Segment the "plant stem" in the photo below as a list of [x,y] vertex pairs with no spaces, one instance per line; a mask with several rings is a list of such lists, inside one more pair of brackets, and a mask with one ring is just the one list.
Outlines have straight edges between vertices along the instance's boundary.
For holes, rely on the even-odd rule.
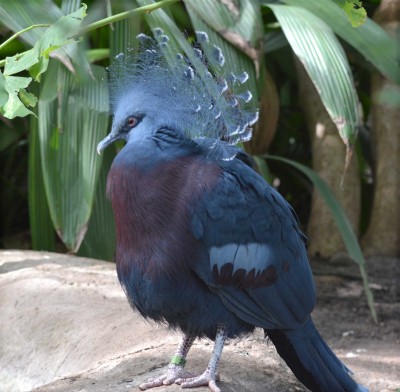
[[41,28],[48,27],[51,25],[49,24],[34,24],[36,25],[32,25],[16,33],[9,38],[0,45],[0,50],[1,50],[8,44],[16,38],[22,34],[32,29],[37,28]]
[[[156,3],[136,8],[132,10],[120,13],[100,20],[83,27],[73,36],[70,38],[76,38],[81,36],[86,33],[109,24],[115,22],[122,20],[132,15],[136,14],[149,13],[159,8],[171,5],[181,0],[161,0]],[[13,39],[17,37],[21,34],[31,29],[38,27],[46,27],[51,26],[48,24],[36,24],[38,25],[33,25],[15,34],[6,41],[1,45],[0,44],[0,49],[8,43]],[[17,59],[21,57],[26,52],[23,52],[13,56]],[[0,67],[5,66],[5,60],[0,60]]]
[[149,13],[159,8],[171,5],[181,0],[162,0],[158,2],[153,4],[152,4],[136,8],[132,10],[124,12],[99,20],[81,28],[72,38],[76,38],[88,32],[104,26],[109,24],[115,22],[122,20],[132,15],[136,14]]

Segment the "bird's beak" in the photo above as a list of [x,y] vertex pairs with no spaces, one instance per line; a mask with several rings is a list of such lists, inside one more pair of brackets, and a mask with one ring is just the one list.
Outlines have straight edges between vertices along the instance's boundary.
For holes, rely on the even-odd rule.
[[104,150],[104,149],[115,141],[121,138],[120,134],[118,133],[111,132],[101,141],[100,141],[97,147],[97,150],[98,154],[101,154],[101,151]]

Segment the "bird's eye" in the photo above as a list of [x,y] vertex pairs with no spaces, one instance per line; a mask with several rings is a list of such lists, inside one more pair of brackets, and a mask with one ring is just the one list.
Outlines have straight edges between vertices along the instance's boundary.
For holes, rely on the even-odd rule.
[[137,119],[134,117],[129,117],[127,120],[127,125],[131,128],[132,128],[137,125]]

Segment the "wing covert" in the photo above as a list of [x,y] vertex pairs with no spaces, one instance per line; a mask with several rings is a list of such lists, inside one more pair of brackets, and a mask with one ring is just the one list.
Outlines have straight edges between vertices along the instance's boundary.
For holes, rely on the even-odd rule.
[[[291,207],[277,191],[271,187],[249,166],[237,158],[221,165],[223,170],[214,188],[203,195],[194,205],[191,224],[193,234],[206,248],[208,259],[197,264],[196,272],[230,309],[243,319],[255,323],[255,319],[263,328],[285,327],[303,322],[315,305],[315,289],[305,247],[305,237],[299,229],[296,215]],[[258,309],[257,315],[253,309]]]

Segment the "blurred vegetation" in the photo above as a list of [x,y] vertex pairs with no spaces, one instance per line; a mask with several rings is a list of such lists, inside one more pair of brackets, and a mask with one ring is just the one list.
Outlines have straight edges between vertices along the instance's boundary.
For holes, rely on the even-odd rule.
[[[372,296],[369,291],[364,259],[355,234],[345,214],[329,188],[310,168],[312,162],[311,145],[304,112],[299,101],[295,54],[300,60],[317,89],[321,99],[347,150],[348,159],[352,153],[360,163],[362,190],[360,226],[356,231],[362,234],[367,230],[372,202],[371,159],[371,139],[367,120],[371,111],[371,73],[378,71],[399,86],[400,76],[395,57],[395,41],[369,18],[380,4],[380,0],[363,1],[363,9],[359,1],[339,0],[286,0],[184,1],[164,0],[157,3],[150,0],[120,1],[88,0],[85,7],[77,0],[36,0],[27,2],[21,0],[0,4],[0,71],[0,188],[1,202],[0,247],[66,251],[101,259],[113,260],[115,237],[111,207],[105,196],[106,179],[109,168],[117,150],[108,149],[104,155],[98,156],[95,151],[97,144],[109,131],[109,106],[106,68],[118,53],[137,48],[136,35],[157,26],[162,27],[177,47],[188,53],[187,40],[179,33],[183,30],[190,41],[196,30],[207,31],[211,41],[221,47],[227,59],[225,67],[234,71],[246,70],[250,75],[249,86],[260,99],[261,117],[252,142],[245,146],[247,150],[259,156],[260,170],[293,205],[305,230],[310,215],[312,189],[316,187],[332,211],[349,254],[359,265],[372,309]],[[398,88],[387,90],[382,96],[392,104],[398,105],[399,97]],[[146,7],[163,7],[150,13]],[[290,159],[276,159],[271,155]]]

